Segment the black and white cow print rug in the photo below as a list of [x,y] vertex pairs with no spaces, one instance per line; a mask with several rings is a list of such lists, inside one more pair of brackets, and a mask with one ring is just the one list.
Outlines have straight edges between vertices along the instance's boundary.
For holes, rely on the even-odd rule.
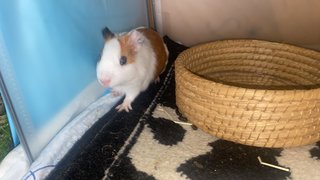
[[[148,90],[140,95],[133,105],[134,111],[127,113],[118,113],[113,110],[96,123],[70,151],[46,179],[139,179],[175,180],[182,179],[204,180],[211,179],[277,179],[320,180],[320,142],[310,145],[295,148],[281,149],[261,148],[243,145],[219,139],[204,132],[186,121],[179,112],[175,103],[175,88],[173,63],[178,54],[186,48],[172,41],[166,37],[165,41],[170,52],[170,60],[167,68],[161,77],[161,82],[150,86]],[[282,170],[259,163],[258,156],[263,162],[286,169]]]

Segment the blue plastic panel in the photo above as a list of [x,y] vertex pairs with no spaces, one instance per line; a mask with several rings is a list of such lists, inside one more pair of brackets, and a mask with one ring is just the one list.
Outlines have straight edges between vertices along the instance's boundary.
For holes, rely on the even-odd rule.
[[105,25],[116,32],[126,31],[139,26],[147,26],[147,9],[145,0],[56,0],[52,1],[46,0],[0,0],[0,69],[7,89],[28,147],[30,149],[32,158],[36,158],[41,150],[64,125],[87,106],[103,94],[104,89],[96,82],[95,67],[104,42],[100,32]]
[[20,142],[16,131],[15,128],[11,115],[7,112],[9,112],[7,108],[5,108],[6,110],[7,117],[10,128],[11,135],[13,143],[13,146],[17,146]]

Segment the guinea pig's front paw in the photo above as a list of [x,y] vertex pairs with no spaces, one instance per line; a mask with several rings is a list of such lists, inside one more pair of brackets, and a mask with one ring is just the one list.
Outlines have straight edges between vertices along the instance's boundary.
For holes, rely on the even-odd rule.
[[130,112],[128,111],[132,110],[131,102],[128,102],[124,101],[124,102],[116,107],[117,111],[120,112],[124,110],[127,112]]

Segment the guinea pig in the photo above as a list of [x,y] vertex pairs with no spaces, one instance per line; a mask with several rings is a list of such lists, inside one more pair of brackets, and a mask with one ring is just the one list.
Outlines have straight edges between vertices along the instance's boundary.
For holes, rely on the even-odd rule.
[[166,66],[168,58],[168,51],[166,46],[159,34],[154,30],[147,28],[138,28],[126,33],[118,34],[113,34],[106,26],[102,32],[105,41],[101,56],[101,58],[97,64],[97,78],[100,84],[105,87],[111,88],[113,93],[118,94],[124,94],[125,96],[123,103],[116,107],[119,112],[124,110],[128,113],[132,108],[131,104],[140,93],[141,92],[147,89],[151,82],[158,80],[159,76]]

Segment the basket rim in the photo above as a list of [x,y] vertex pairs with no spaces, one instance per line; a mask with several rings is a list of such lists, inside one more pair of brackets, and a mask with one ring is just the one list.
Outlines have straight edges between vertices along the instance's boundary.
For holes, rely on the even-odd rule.
[[[204,46],[206,46],[212,44],[220,44],[232,42],[240,42],[238,43],[246,42],[250,42],[266,44],[274,45],[279,46],[286,46],[289,48],[308,52],[320,57],[320,51],[318,51],[314,49],[303,47],[298,46],[295,44],[287,42],[281,42],[269,40],[259,39],[253,39],[247,38],[249,39],[243,38],[237,38],[235,39],[220,39],[212,41],[196,44],[193,46],[191,48],[198,48]],[[189,48],[185,50],[184,51],[191,49]]]
[[306,53],[311,54],[320,58],[320,52],[314,50],[296,46],[291,44],[275,42],[271,41],[252,39],[228,39],[226,40],[219,40],[196,45],[190,48],[185,50],[181,53],[179,55],[176,60],[175,64],[176,68],[181,68],[184,73],[188,76],[197,80],[198,81],[202,81],[207,83],[211,85],[219,86],[220,87],[231,88],[244,89],[248,91],[263,92],[275,92],[273,91],[290,93],[291,92],[296,94],[297,93],[303,93],[308,92],[312,93],[318,91],[320,91],[320,87],[313,88],[307,89],[263,89],[257,88],[243,87],[235,85],[230,85],[218,82],[201,77],[185,67],[184,58],[182,58],[186,56],[192,51],[196,51],[196,50],[206,46],[213,45],[217,45],[236,42],[239,43],[248,42],[264,44],[268,44],[276,46],[285,46],[291,49],[301,51],[308,52]]

